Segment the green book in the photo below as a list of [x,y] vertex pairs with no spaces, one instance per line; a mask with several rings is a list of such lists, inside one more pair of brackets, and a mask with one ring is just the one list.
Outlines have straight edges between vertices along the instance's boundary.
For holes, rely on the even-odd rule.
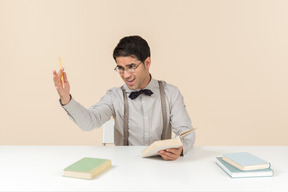
[[111,165],[111,160],[107,159],[101,159],[97,158],[85,157],[76,162],[64,169],[64,174],[63,176],[76,178],[87,179],[92,179],[104,172],[110,168],[111,168],[112,164]]
[[229,176],[233,178],[250,177],[262,177],[273,176],[274,173],[272,169],[270,168],[255,170],[247,171],[243,171],[233,166],[222,159],[222,157],[216,157],[216,162],[219,167],[226,172]]

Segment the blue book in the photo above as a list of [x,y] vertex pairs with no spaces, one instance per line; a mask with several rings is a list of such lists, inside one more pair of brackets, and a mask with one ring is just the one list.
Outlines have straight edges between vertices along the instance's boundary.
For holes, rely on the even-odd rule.
[[216,157],[216,162],[219,167],[223,170],[232,178],[237,178],[254,177],[264,177],[273,176],[274,173],[272,169],[271,168],[263,169],[259,170],[245,171],[240,170],[226,162],[221,158],[223,157]]
[[223,154],[223,160],[237,168],[243,171],[256,170],[270,168],[271,164],[270,163],[266,161],[247,152],[240,152],[236,153],[231,153]]

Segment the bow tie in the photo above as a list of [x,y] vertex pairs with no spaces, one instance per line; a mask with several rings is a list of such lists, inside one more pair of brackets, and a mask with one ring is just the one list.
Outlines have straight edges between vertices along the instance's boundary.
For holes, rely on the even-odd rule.
[[131,98],[133,100],[137,98],[140,94],[144,93],[146,95],[150,96],[154,93],[150,90],[148,89],[143,89],[143,90],[132,92],[130,93],[129,98]]

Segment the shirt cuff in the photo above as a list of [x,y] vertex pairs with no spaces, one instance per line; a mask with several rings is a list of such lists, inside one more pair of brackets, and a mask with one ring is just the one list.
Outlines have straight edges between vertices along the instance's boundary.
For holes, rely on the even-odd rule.
[[68,104],[72,99],[72,95],[70,93],[70,99],[68,103],[64,105],[64,103],[63,105],[60,98],[59,100],[59,104],[60,102],[61,106],[64,106]]

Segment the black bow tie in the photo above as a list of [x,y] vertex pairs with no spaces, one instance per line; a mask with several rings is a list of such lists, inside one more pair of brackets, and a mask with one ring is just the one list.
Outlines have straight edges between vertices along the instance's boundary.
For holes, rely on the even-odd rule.
[[132,92],[130,93],[129,98],[133,99],[132,100],[137,98],[140,94],[144,93],[146,95],[150,96],[154,93],[150,90],[148,89],[143,89],[143,90]]

